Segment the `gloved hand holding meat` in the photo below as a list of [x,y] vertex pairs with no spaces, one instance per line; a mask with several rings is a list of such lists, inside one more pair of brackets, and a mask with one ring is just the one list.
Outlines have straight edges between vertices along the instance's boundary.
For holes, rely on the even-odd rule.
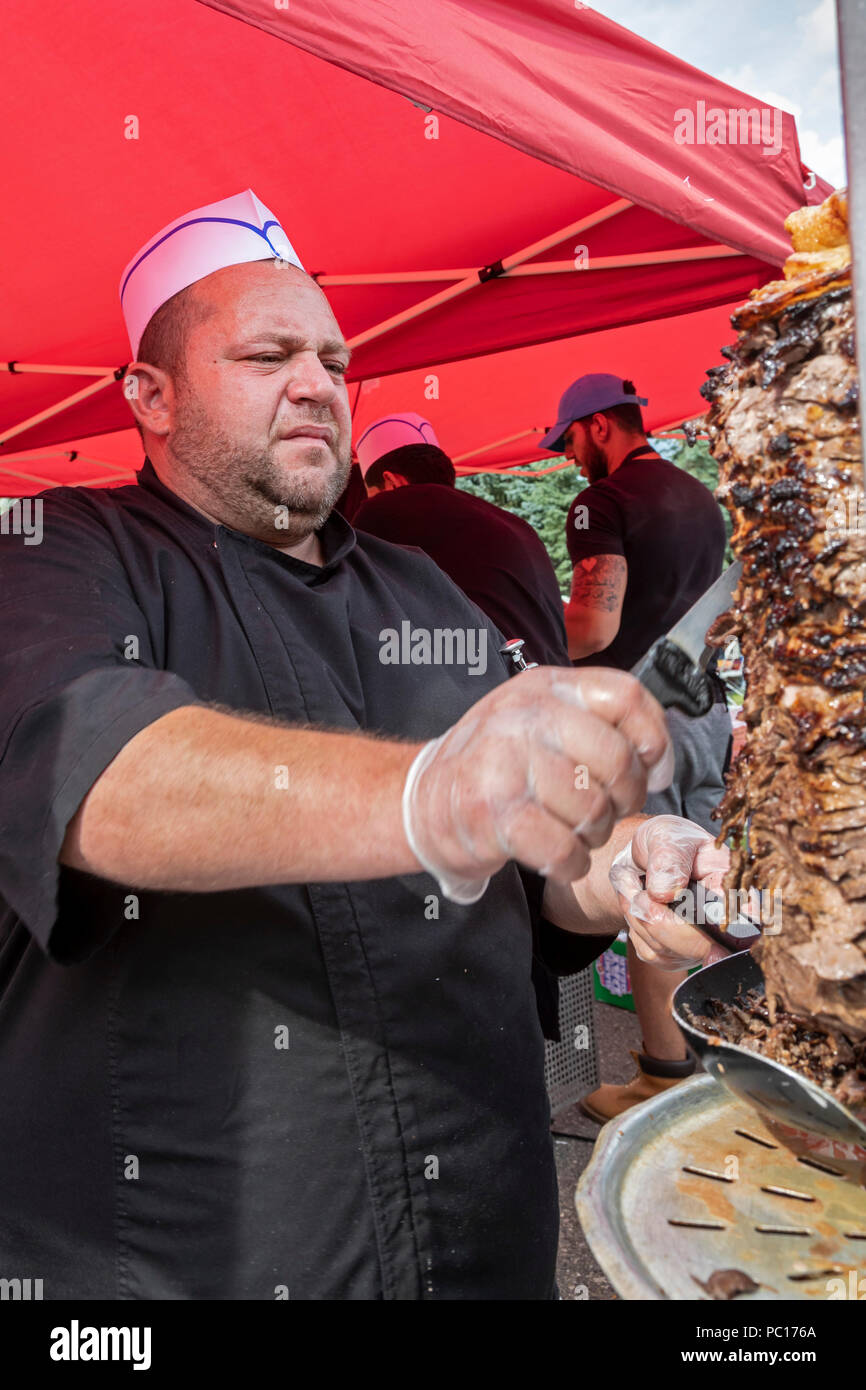
[[616,821],[641,809],[647,792],[668,786],[673,772],[673,753],[661,708],[630,674],[611,669],[539,667],[483,696],[447,733],[423,747],[408,772],[403,799],[404,826],[409,845],[425,869],[438,879],[445,897],[467,904],[481,898],[490,876],[511,858],[562,883],[582,878],[590,867],[590,850],[607,842]]
[[730,852],[724,847],[717,847],[712,836],[694,823],[676,816],[662,815],[641,822],[628,846],[615,857],[610,872],[610,878],[629,929],[632,942],[639,957],[664,971],[674,972],[709,963],[711,958],[726,954],[694,926],[675,914],[669,906],[692,880],[712,892],[719,892],[730,863]]

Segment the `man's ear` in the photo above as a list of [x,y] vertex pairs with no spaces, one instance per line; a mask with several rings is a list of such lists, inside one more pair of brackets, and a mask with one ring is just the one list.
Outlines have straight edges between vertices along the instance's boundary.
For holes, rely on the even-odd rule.
[[591,428],[594,437],[597,443],[602,444],[606,443],[610,439],[611,433],[611,422],[607,416],[600,412],[592,415]]
[[387,491],[396,489],[407,485],[407,481],[403,476],[393,472],[386,470],[383,473],[383,490]]
[[135,362],[128,369],[123,382],[123,391],[138,423],[145,429],[159,436],[166,436],[171,430],[176,395],[172,379],[164,370],[145,363]]

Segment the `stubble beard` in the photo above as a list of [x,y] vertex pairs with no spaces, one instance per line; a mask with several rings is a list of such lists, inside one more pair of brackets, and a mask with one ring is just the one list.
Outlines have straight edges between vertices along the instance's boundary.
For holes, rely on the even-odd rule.
[[608,467],[606,457],[601,448],[593,440],[587,439],[585,446],[586,451],[584,461],[589,483],[594,484],[608,475]]
[[[326,478],[325,443],[308,445],[311,462],[305,476],[278,464],[274,456],[277,443],[264,449],[246,448],[214,426],[209,417],[193,401],[187,401],[170,439],[171,452],[186,474],[202,487],[202,506],[229,526],[268,543],[284,546],[296,545],[322,526],[346,487],[351,466],[351,447],[348,441],[334,450],[338,465]],[[299,422],[334,425],[330,414],[326,420]],[[315,455],[323,456],[323,462],[316,467]]]

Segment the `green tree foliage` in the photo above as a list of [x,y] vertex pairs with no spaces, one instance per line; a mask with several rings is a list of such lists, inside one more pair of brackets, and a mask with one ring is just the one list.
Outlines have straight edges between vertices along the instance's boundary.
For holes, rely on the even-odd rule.
[[509,472],[475,474],[458,480],[458,487],[520,516],[532,525],[546,546],[556,571],[561,591],[566,595],[571,590],[571,569],[566,546],[566,520],[569,507],[574,497],[586,484],[572,466],[555,472],[532,478],[515,476]]
[[[513,472],[481,473],[458,479],[458,487],[520,516],[534,527],[550,554],[562,593],[568,595],[571,585],[571,568],[565,540],[567,514],[572,501],[587,485],[574,467],[569,466],[534,478],[516,476]],[[691,447],[681,440],[652,440],[658,452],[697,478],[713,491],[718,486],[718,468],[703,439]],[[731,529],[728,513],[722,508],[728,535]],[[731,563],[729,546],[725,563]]]

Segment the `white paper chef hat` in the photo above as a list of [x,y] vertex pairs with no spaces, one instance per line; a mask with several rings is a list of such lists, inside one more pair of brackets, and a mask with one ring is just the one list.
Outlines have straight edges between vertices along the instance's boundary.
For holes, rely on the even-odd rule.
[[427,444],[439,447],[439,442],[429,421],[418,414],[408,412],[385,416],[368,426],[357,441],[356,452],[359,465],[364,476],[375,462],[384,455],[396,449],[413,444]]
[[189,212],[161,229],[137,252],[124,270],[120,285],[120,298],[134,359],[137,355],[142,334],[153,315],[171,296],[220,268],[272,257],[303,267],[285,232],[273,215],[249,189],[244,192]]

